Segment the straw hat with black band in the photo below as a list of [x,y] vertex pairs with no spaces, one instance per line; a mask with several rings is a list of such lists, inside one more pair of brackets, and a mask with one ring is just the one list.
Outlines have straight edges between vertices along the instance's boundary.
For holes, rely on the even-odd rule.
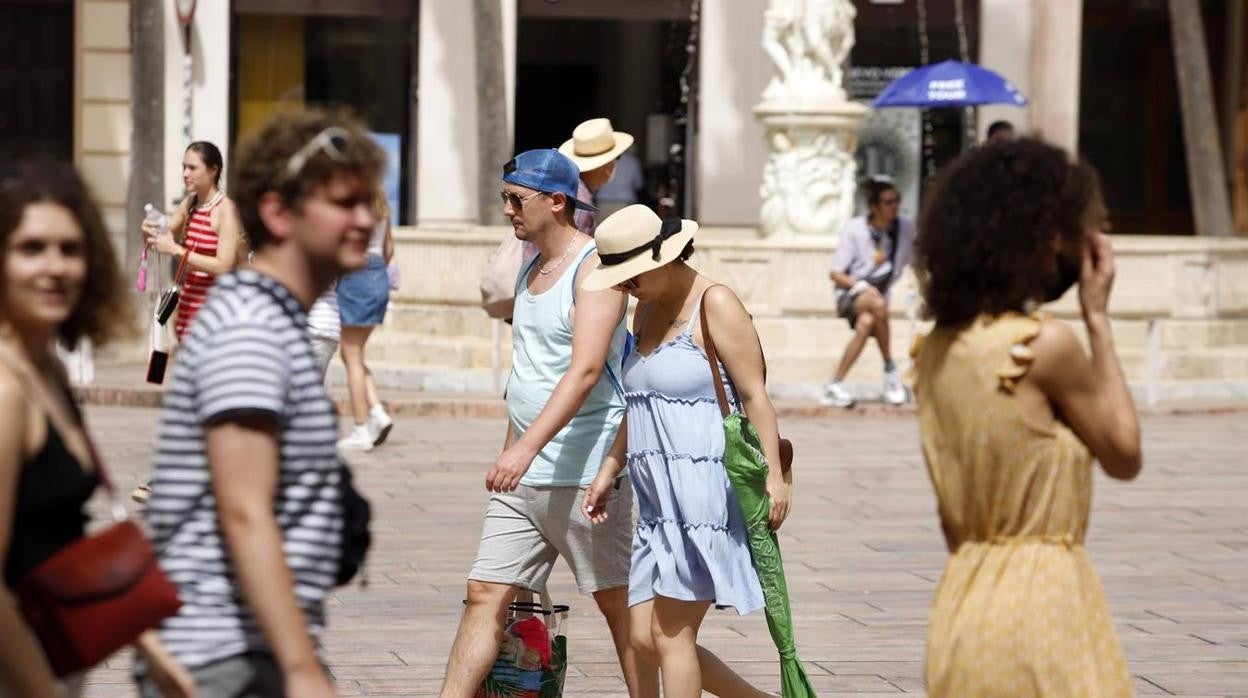
[[698,222],[686,219],[661,220],[647,205],[635,204],[624,208],[605,219],[597,228],[595,239],[600,261],[599,266],[587,276],[581,287],[588,291],[601,290],[615,286],[635,276],[664,266],[676,260],[698,230]]
[[627,133],[614,130],[610,120],[606,118],[595,118],[581,123],[574,129],[572,138],[564,142],[558,150],[574,162],[582,174],[603,166],[615,160],[627,150],[634,142],[634,137]]

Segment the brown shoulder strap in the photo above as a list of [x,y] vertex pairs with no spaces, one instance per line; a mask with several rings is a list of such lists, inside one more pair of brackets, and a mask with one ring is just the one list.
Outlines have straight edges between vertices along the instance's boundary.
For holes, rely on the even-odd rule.
[[713,385],[723,418],[728,417],[731,411],[720,370],[717,352],[709,327],[705,305],[705,296],[710,289],[723,284],[714,284],[704,289],[698,310],[700,323],[706,352],[713,380]]
[[189,255],[195,251],[195,242],[192,240],[186,240],[184,245],[185,251],[180,260],[175,273],[173,284],[180,285],[184,282],[189,271]]

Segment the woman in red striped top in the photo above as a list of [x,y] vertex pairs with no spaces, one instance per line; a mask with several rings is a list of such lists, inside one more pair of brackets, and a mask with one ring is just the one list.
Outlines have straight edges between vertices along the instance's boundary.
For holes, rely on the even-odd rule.
[[223,168],[223,160],[219,149],[210,142],[198,141],[188,146],[183,159],[183,178],[188,193],[176,210],[169,214],[169,224],[163,233],[153,224],[146,222],[142,226],[148,242],[156,252],[180,257],[186,253],[189,270],[180,295],[175,326],[176,337],[181,341],[196,313],[202,306],[215,277],[234,269],[239,250],[241,234],[233,202],[220,190],[220,179]]

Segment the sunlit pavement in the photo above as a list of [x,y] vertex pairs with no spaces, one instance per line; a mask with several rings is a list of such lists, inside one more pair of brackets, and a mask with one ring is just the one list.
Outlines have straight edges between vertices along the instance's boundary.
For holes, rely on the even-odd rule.
[[[796,619],[799,653],[820,696],[920,693],[927,607],[946,556],[912,416],[785,421],[781,430],[796,443],[795,509],[780,536]],[[1099,477],[1088,543],[1104,583],[1139,695],[1248,696],[1248,435],[1246,414],[1145,417],[1146,465],[1137,482],[1121,483]],[[429,696],[436,694],[461,607],[465,575],[474,557],[486,496],[482,482],[504,436],[501,420],[399,419],[387,444],[371,453],[350,455],[360,486],[374,502],[376,543],[369,567],[369,587],[340,590],[332,600],[326,653],[341,695]],[[607,630],[589,598],[578,596],[566,566],[559,566],[550,585],[556,601],[573,605],[568,629],[571,661],[565,696],[626,696]],[[127,492],[150,468],[157,411],[147,409],[89,407],[90,425],[123,491]],[[702,629],[702,642],[766,690],[778,690],[776,657],[761,612],[741,618],[731,611],[712,611]],[[133,697],[129,656],[119,655],[90,676],[87,697]]]

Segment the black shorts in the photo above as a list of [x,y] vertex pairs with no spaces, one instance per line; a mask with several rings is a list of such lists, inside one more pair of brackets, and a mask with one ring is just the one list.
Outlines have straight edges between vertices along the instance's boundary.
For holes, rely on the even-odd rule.
[[846,289],[836,295],[836,308],[838,316],[847,320],[851,329],[855,327],[856,319],[856,315],[853,311],[853,304],[858,294],[851,294],[850,289]]

